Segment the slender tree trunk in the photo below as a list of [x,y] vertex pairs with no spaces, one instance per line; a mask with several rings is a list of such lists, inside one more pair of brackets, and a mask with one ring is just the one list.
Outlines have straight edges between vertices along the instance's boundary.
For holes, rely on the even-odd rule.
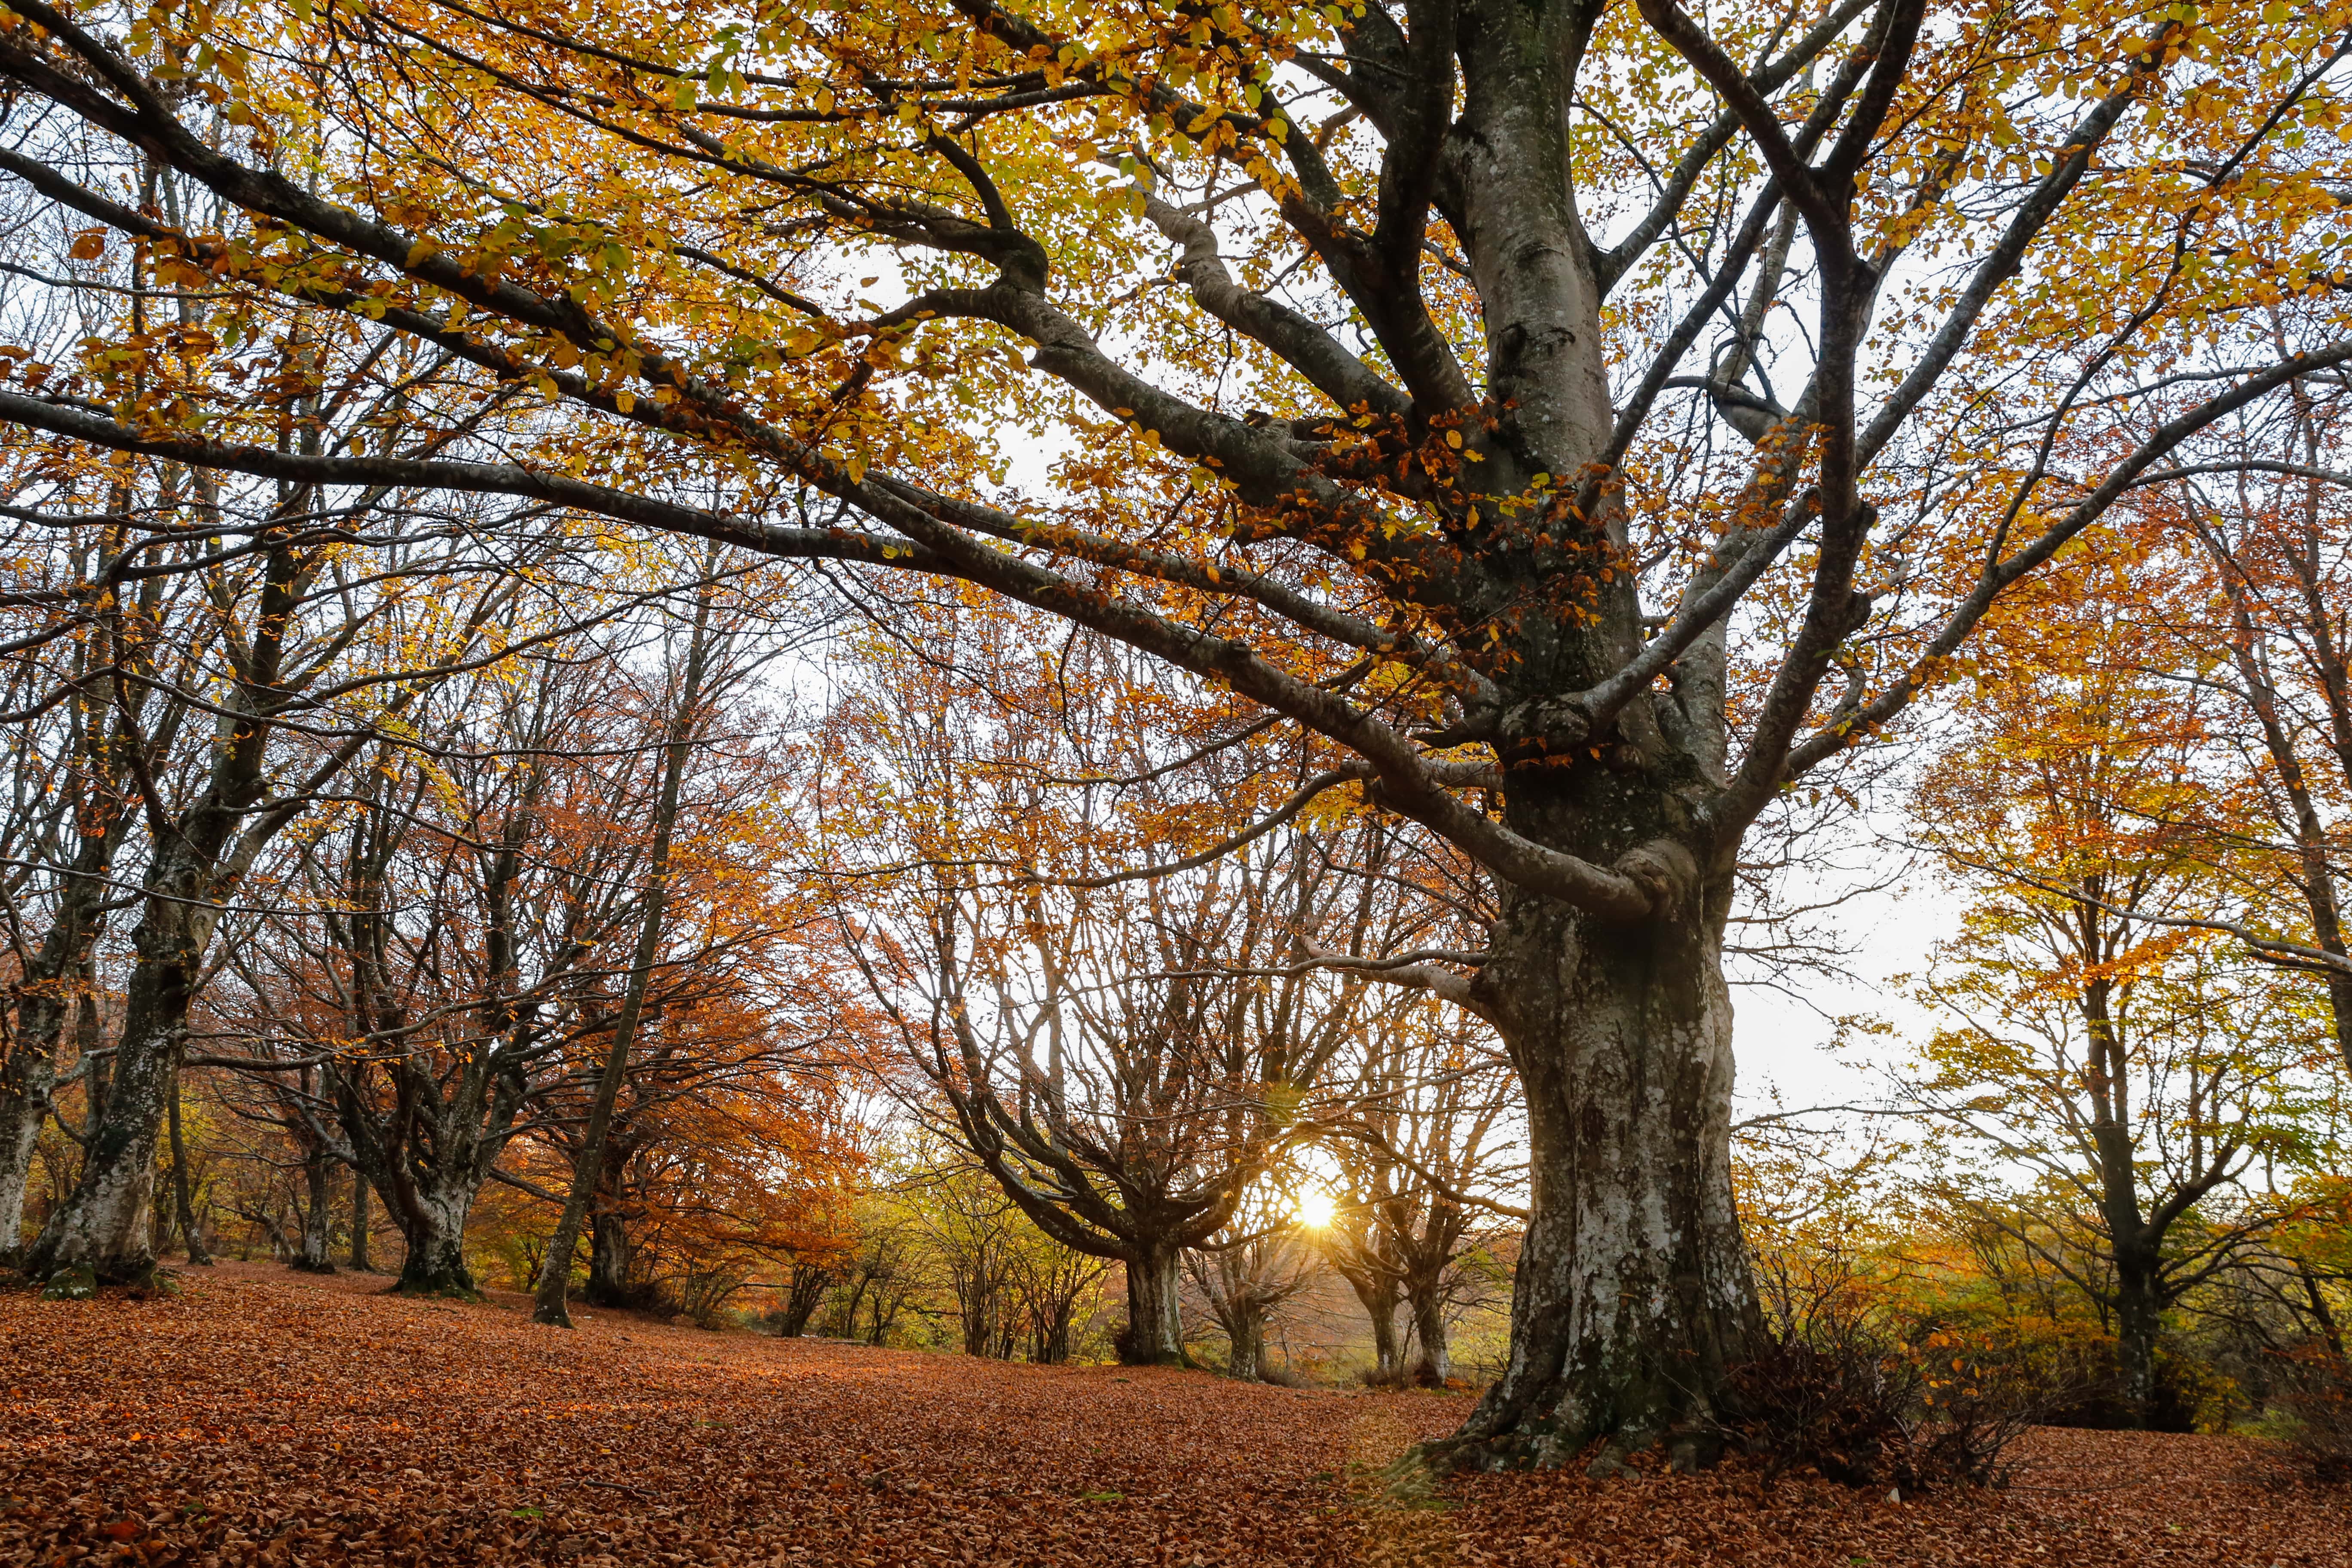
[[304,1162],[306,1204],[299,1251],[291,1266],[301,1271],[324,1274],[336,1272],[330,1253],[331,1216],[331,1176],[334,1163],[324,1146],[310,1151]]
[[1444,1313],[1443,1290],[1433,1282],[1411,1293],[1412,1325],[1420,1348],[1412,1370],[1414,1380],[1425,1386],[1442,1387],[1451,1375],[1448,1333]]
[[45,1051],[34,1051],[20,1043],[0,1065],[0,1265],[11,1262],[23,1251],[25,1206],[37,1144],[49,1113],[55,1079],[54,1058]]
[[1181,1248],[1171,1243],[1150,1247],[1125,1263],[1129,1319],[1118,1346],[1120,1362],[1131,1365],[1190,1365],[1182,1342],[1180,1309]]
[[699,597],[677,702],[669,722],[649,857],[643,920],[612,1041],[602,1068],[571,1189],[551,1241],[535,1289],[534,1321],[571,1328],[566,1301],[571,1268],[587,1206],[601,1180],[612,1121],[658,952],[667,905],[670,847],[679,805],[683,774],[698,715],[709,654],[709,597]]
[[353,1272],[365,1273],[373,1272],[371,1247],[370,1184],[364,1173],[354,1165],[352,1170],[351,1228],[348,1266]]
[[1567,1463],[1596,1441],[1608,1444],[1594,1468],[1609,1469],[1625,1454],[1666,1439],[1680,1468],[1706,1462],[1712,1447],[1695,1431],[1721,1408],[1726,1372],[1745,1359],[1761,1320],[1735,1213],[1730,1171],[1731,1008],[1719,959],[1728,879],[1717,879],[1704,908],[1640,926],[1609,925],[1549,899],[1508,892],[1477,987],[1497,1021],[1523,1084],[1528,1117],[1532,1210],[1516,1276],[1511,1359],[1459,1434],[1431,1450],[1440,1463],[1490,1468]]
[[2116,1279],[2116,1341],[2120,1393],[2126,1415],[2136,1428],[2147,1429],[2154,1417],[2158,1395],[2157,1347],[2161,1330],[2161,1303],[2154,1268],[2150,1260],[2118,1258]]
[[213,1260],[203,1240],[201,1222],[195,1213],[183,1132],[180,1098],[176,1076],[167,1105],[167,1129],[173,1176],[173,1194],[180,1232],[188,1263],[194,1266],[210,1266]]

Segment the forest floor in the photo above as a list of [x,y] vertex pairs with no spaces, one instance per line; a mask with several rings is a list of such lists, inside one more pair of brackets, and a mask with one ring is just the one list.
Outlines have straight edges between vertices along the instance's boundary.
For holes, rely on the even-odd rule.
[[663,1325],[625,1314],[594,1313],[572,1334],[531,1326],[519,1297],[469,1306],[393,1299],[379,1277],[305,1278],[272,1266],[184,1270],[177,1297],[44,1303],[22,1289],[0,1293],[0,1563],[160,1563],[814,1564],[1437,1565],[1860,1564],[2352,1565],[2352,1496],[2296,1489],[2256,1439],[2037,1431],[2013,1489],[1895,1502],[1807,1479],[1765,1482],[1737,1460],[1702,1477],[1475,1476],[1446,1483],[1424,1507],[1393,1501],[1375,1472],[1412,1441],[1458,1422],[1467,1397],[1239,1386],[1202,1373],[1024,1365]]

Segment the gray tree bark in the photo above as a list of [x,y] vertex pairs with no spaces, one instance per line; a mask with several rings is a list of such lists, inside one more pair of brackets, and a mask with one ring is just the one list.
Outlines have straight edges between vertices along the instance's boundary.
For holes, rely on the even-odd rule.
[[1702,906],[1645,927],[1599,921],[1549,900],[1510,896],[1478,988],[1488,999],[1527,1091],[1533,1204],[1514,1286],[1512,1351],[1502,1375],[1444,1452],[1453,1462],[1478,1467],[1560,1463],[1605,1435],[1612,1458],[1667,1439],[1685,1466],[1710,1457],[1694,1430],[1721,1413],[1714,1394],[1761,1325],[1734,1204],[1730,1173],[1731,1006],[1720,967],[1719,939],[1729,888],[1717,879]]
[[299,1247],[291,1266],[301,1271],[324,1274],[335,1273],[330,1249],[332,1215],[331,1181],[335,1163],[328,1150],[322,1145],[309,1150],[303,1162],[305,1197]]
[[1181,1248],[1171,1244],[1145,1249],[1125,1264],[1128,1323],[1118,1343],[1119,1360],[1129,1365],[1191,1365],[1183,1342],[1180,1307]]
[[397,1211],[406,1244],[406,1257],[394,1289],[406,1295],[479,1300],[480,1292],[465,1255],[465,1236],[471,1205],[480,1186],[468,1171],[437,1171],[413,1184],[407,1199]]

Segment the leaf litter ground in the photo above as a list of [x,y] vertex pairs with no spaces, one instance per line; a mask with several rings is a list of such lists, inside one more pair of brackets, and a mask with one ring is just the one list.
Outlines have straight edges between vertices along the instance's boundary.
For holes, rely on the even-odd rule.
[[1699,1478],[1471,1477],[1432,1489],[1387,1489],[1379,1471],[1414,1440],[1448,1430],[1468,1408],[1465,1396],[1304,1392],[1232,1384],[1200,1373],[1049,1368],[668,1326],[599,1312],[571,1334],[530,1325],[518,1298],[476,1306],[393,1299],[379,1278],[302,1278],[271,1267],[226,1265],[184,1273],[177,1298],[45,1303],[20,1290],[0,1297],[0,1563],[758,1564],[1780,1564],[2352,1565],[2352,1499],[2289,1485],[2265,1447],[2251,1439],[2041,1432],[2013,1491],[1894,1502],[1802,1478],[1769,1483],[1737,1461]]

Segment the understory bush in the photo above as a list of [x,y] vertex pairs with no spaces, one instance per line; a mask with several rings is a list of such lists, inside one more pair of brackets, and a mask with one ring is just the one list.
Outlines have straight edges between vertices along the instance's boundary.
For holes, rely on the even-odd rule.
[[1937,1333],[1907,1346],[1858,1318],[1809,1325],[1804,1333],[1771,1332],[1760,1352],[1731,1373],[1727,1412],[1716,1424],[1723,1439],[1766,1459],[1769,1475],[1808,1467],[1832,1479],[1857,1487],[1888,1486],[1907,1492],[1953,1485],[2003,1487],[2014,1466],[2005,1456],[2012,1442],[2039,1415],[2032,1391],[1995,1358],[1949,1334]]
[[2004,1486],[2013,1467],[2004,1455],[2039,1411],[2033,1385],[1986,1345],[1948,1331],[1905,1325],[1876,1305],[1860,1278],[1832,1262],[1801,1270],[1759,1267],[1768,1325],[1756,1354],[1730,1372],[1724,1405],[1711,1423],[1715,1437],[1767,1461],[1768,1475],[1806,1467],[1843,1484],[1912,1491],[1952,1485]]
[[2143,1410],[2126,1397],[2117,1348],[2112,1337],[2091,1331],[2073,1331],[2033,1319],[2019,1317],[1984,1336],[2013,1379],[2040,1392],[2039,1424],[2077,1429],[2190,1432],[2221,1426],[2235,1389],[2228,1378],[2203,1361],[2168,1342],[2158,1342],[2154,1395]]
[[2352,1360],[2323,1343],[2310,1343],[2278,1356],[2281,1376],[2272,1403],[2286,1417],[2285,1443],[2293,1461],[2310,1479],[2333,1486],[2352,1483]]

